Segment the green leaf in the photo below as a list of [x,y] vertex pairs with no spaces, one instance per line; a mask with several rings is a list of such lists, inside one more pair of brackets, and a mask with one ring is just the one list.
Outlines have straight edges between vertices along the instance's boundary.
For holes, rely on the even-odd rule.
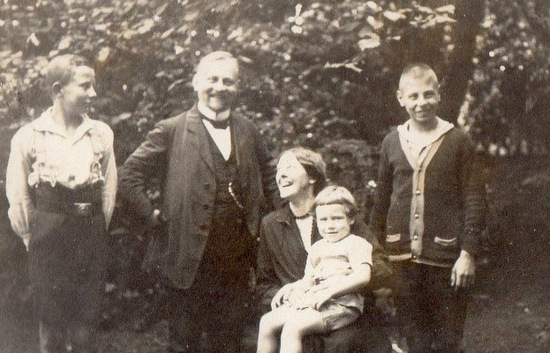
[[449,15],[445,13],[446,14],[440,15],[436,15],[435,18],[435,22],[439,24],[444,23],[456,23],[457,21],[450,17],[449,16]]
[[370,49],[378,47],[380,44],[380,38],[377,34],[370,32],[372,33],[366,33],[366,37],[368,37],[368,38],[360,40],[358,43],[360,50],[363,51],[366,49]]
[[368,1],[366,4],[368,8],[374,12],[374,13],[378,13],[382,11],[383,10],[376,2],[372,1]]
[[163,33],[162,32],[161,39],[165,39],[169,37],[174,31],[176,29],[172,28],[168,30]]
[[69,48],[71,44],[71,38],[69,37],[65,37],[59,42],[58,47],[59,50],[64,50]]
[[110,53],[110,48],[108,47],[103,47],[99,52],[97,58],[98,61],[101,62],[105,62],[107,59]]
[[448,5],[437,8],[436,9],[435,11],[439,13],[446,13],[452,15],[454,15],[455,11],[455,6],[451,4],[452,5]]
[[368,16],[367,19],[367,23],[375,30],[377,30],[383,27],[384,26],[384,22],[375,18],[372,16]]
[[400,20],[406,19],[406,16],[403,14],[399,12],[389,11],[384,11],[383,16],[384,14],[384,17],[393,22],[396,22]]
[[414,6],[417,11],[425,13],[428,14],[433,14],[434,12],[434,10],[428,7],[422,6]]

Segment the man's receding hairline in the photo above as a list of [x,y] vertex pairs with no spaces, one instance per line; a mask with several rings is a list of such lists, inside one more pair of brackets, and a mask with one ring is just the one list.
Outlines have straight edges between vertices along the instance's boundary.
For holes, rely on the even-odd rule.
[[239,64],[237,58],[229,52],[225,51],[217,51],[206,55],[199,62],[196,67],[195,73],[199,73],[206,68],[211,64],[217,62],[225,61],[229,61],[234,63],[239,72]]

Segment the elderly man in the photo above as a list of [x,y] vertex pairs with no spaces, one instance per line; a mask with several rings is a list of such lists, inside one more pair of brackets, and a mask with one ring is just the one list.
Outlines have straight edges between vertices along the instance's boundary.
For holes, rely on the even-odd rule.
[[[273,165],[257,130],[252,123],[230,112],[238,91],[239,64],[230,53],[218,51],[207,55],[198,64],[192,83],[199,102],[187,112],[160,122],[147,136],[145,140],[127,160],[121,170],[120,190],[124,202],[150,227],[166,226],[166,231],[152,239],[145,260],[145,265],[156,271],[167,284],[169,299],[170,352],[238,352],[248,288],[250,269],[255,261],[255,244],[260,221],[276,190]],[[155,176],[161,180],[162,210],[155,210],[145,192],[147,181]],[[206,333],[206,341],[200,338]]]

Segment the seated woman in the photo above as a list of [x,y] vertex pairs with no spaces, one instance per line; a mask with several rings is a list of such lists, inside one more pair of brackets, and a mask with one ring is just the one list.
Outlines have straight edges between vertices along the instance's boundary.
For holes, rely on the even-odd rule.
[[[283,152],[279,160],[276,178],[281,198],[288,202],[281,208],[267,215],[262,221],[257,264],[257,281],[262,313],[269,311],[272,300],[280,289],[285,285],[303,279],[307,256],[312,244],[321,238],[315,223],[312,209],[316,195],[326,186],[326,165],[319,154],[305,148],[297,147]],[[369,311],[367,308],[363,317],[352,324],[326,334],[309,336],[304,345],[304,352],[326,353],[367,352],[389,352],[391,349],[389,341],[378,328],[366,324]],[[372,234],[361,219],[357,219],[351,228],[351,232],[366,239],[373,247],[373,282],[379,275],[378,270],[383,267],[384,254],[378,241]]]

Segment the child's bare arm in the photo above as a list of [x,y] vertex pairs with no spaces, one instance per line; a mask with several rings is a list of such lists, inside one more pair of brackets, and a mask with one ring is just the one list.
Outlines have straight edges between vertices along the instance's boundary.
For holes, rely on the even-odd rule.
[[272,309],[276,308],[282,305],[284,302],[289,301],[293,292],[305,292],[311,285],[309,279],[306,278],[284,285],[275,295],[272,300],[271,305]]
[[313,308],[318,310],[322,305],[332,298],[338,297],[347,294],[360,292],[370,282],[371,274],[371,266],[368,264],[362,264],[354,266],[353,272],[346,276],[342,276],[339,281],[333,282],[328,286],[324,286],[319,288],[312,288],[312,297],[313,299],[311,304]]

